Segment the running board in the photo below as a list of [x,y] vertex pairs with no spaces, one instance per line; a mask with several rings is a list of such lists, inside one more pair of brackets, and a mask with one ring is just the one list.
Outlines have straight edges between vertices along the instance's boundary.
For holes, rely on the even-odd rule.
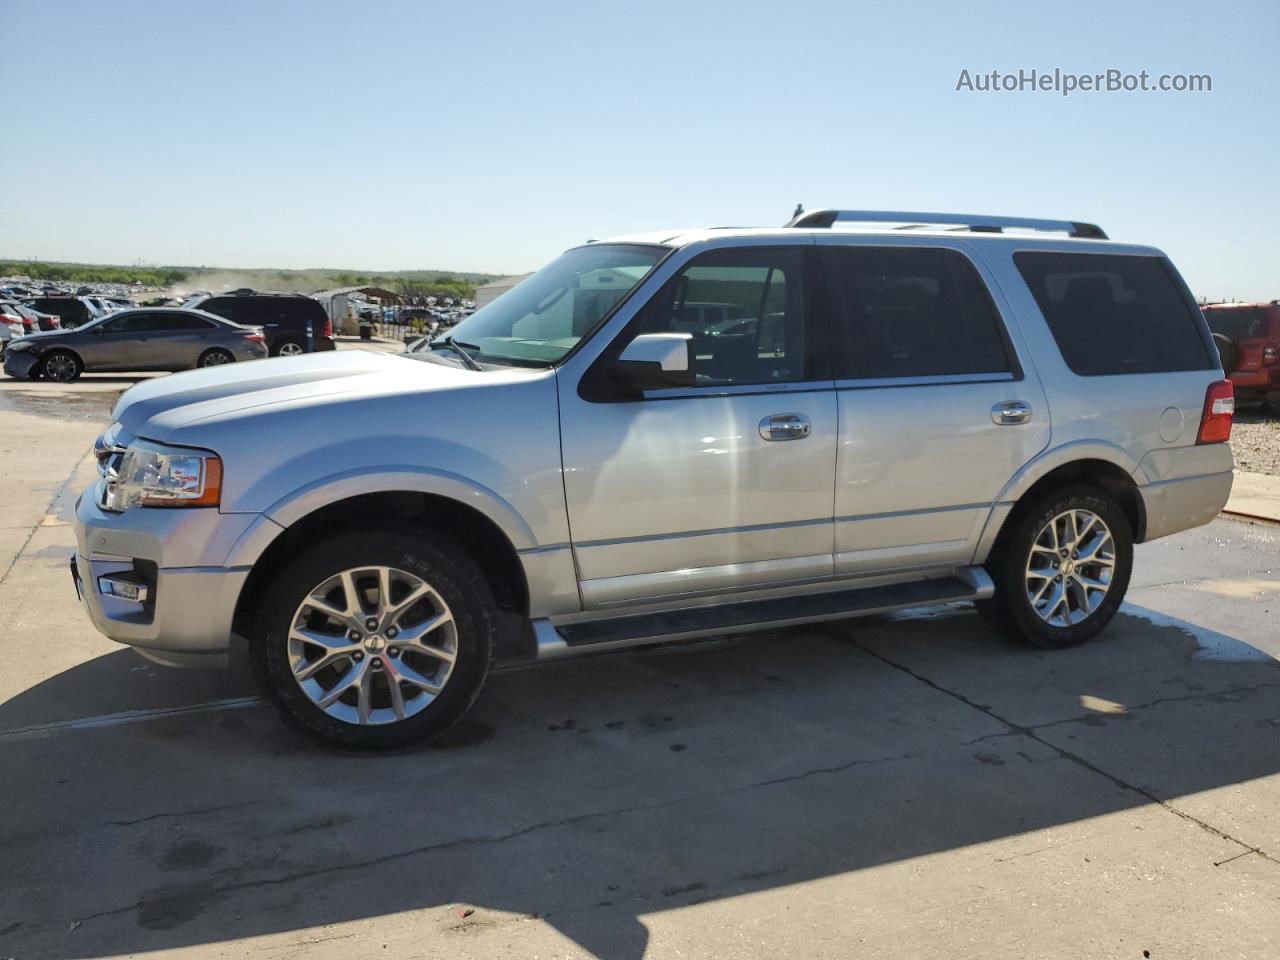
[[799,624],[835,620],[915,607],[992,597],[994,586],[982,567],[966,567],[949,577],[794,596],[679,609],[655,613],[617,616],[556,626],[546,617],[532,621],[538,661],[692,638],[770,629]]

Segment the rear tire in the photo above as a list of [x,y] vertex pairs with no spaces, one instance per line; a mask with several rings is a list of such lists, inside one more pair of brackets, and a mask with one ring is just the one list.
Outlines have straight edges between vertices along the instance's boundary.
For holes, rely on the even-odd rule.
[[79,378],[83,370],[83,364],[78,356],[67,350],[55,349],[44,355],[38,366],[41,375],[47,380],[64,383],[71,382]]
[[468,553],[444,533],[423,529],[409,533],[382,531],[343,534],[298,551],[265,590],[252,630],[251,657],[264,692],[290,725],[335,746],[356,750],[382,750],[424,742],[445,731],[471,708],[490,670],[497,609],[485,576]]
[[224,365],[235,362],[235,356],[229,351],[223,348],[212,348],[202,353],[197,362],[197,366],[201,368]]
[[287,339],[279,342],[274,349],[273,355],[278,356],[295,356],[302,355],[305,351],[304,347],[299,341],[291,339]]
[[1107,626],[1123,600],[1131,576],[1133,555],[1132,533],[1125,512],[1100,488],[1081,484],[1051,490],[1010,517],[1011,526],[986,566],[995,584],[995,596],[976,605],[983,618],[998,631],[1044,649],[1056,649],[1079,645]]

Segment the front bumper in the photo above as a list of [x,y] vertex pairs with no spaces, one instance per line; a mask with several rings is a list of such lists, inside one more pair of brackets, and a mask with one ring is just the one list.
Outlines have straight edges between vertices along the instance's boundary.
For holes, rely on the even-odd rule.
[[40,359],[38,355],[29,351],[19,351],[5,350],[3,368],[7,376],[24,379],[29,378],[32,371]]
[[[173,666],[225,666],[231,642],[232,621],[240,594],[251,568],[223,566],[234,545],[256,518],[248,514],[222,514],[211,508],[181,509],[136,508],[121,514],[102,510],[97,501],[101,485],[98,481],[77,501],[75,527],[77,550],[73,561],[78,577],[82,602],[93,625],[111,640],[133,646],[150,659]],[[147,585],[145,600],[128,600],[102,592],[99,577],[120,575]]]

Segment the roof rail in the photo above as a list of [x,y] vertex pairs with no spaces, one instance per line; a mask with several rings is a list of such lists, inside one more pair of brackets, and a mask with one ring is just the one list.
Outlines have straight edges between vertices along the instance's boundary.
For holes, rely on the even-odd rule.
[[1107,236],[1101,228],[1094,224],[1074,221],[944,213],[887,211],[859,211],[827,209],[803,212],[798,209],[795,216],[783,226],[802,228],[828,228],[839,222],[882,223],[905,224],[894,229],[910,229],[932,225],[949,225],[974,232],[1001,233],[1006,227],[1067,233],[1070,237],[1106,240]]

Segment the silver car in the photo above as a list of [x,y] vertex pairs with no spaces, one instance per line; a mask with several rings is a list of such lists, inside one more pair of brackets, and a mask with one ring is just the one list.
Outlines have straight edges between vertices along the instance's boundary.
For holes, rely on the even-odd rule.
[[724,229],[634,236],[576,247],[415,354],[331,353],[148,381],[123,395],[97,448],[102,476],[78,501],[72,574],[92,622],[105,634],[166,665],[223,664],[234,634],[245,638],[263,688],[289,721],[329,741],[367,749],[436,735],[469,708],[496,658],[550,658],[955,601],[971,601],[994,628],[1044,648],[1081,644],[1109,623],[1128,587],[1135,544],[1210,521],[1230,493],[1233,396],[1196,301],[1160,250],[1110,241],[1092,224],[944,214],[817,211],[776,229]]
[[115,371],[182,370],[197,367],[220,366],[240,360],[262,359],[268,352],[261,328],[245,327],[201,311],[169,308],[147,308],[119,311],[69,330],[30,335],[13,341],[5,353],[4,370],[9,376],[26,378],[38,376],[60,382],[74,381],[84,371]]

